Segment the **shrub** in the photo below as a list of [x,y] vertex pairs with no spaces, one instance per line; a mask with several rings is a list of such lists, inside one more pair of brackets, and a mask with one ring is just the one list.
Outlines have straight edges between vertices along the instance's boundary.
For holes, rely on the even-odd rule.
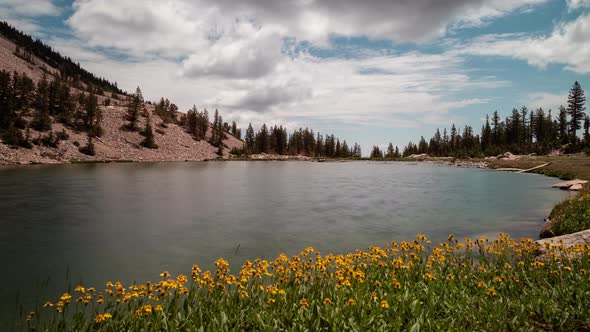
[[52,130],[46,136],[44,136],[40,139],[40,143],[45,146],[55,148],[57,148],[59,143],[59,140],[56,134],[55,136]]
[[64,130],[66,129],[62,129],[62,131],[57,133],[56,136],[58,140],[68,140],[69,138],[69,134]]
[[94,145],[91,136],[88,136],[88,140],[87,145],[78,149],[79,151],[80,152],[86,155],[93,156],[97,155],[96,154]]

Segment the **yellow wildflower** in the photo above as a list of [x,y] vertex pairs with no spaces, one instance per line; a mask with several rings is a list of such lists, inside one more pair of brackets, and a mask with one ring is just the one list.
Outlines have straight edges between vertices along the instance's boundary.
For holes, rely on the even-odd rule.
[[103,314],[98,314],[95,318],[95,322],[97,323],[101,323],[111,318],[112,318],[111,314],[107,313]]
[[69,301],[70,300],[72,296],[68,293],[64,293],[61,297],[60,299],[65,302],[65,301]]
[[330,298],[325,298],[324,302],[322,303],[327,304],[332,304],[332,302]]
[[349,305],[355,305],[356,303],[356,302],[353,298],[349,298],[347,302]]
[[389,308],[389,306],[388,301],[384,300],[383,299],[380,303],[380,306],[385,309]]
[[496,296],[497,294],[496,290],[492,287],[493,288],[489,288],[486,293],[489,296]]
[[308,308],[309,306],[309,304],[306,298],[304,298],[300,301],[300,305],[305,308]]

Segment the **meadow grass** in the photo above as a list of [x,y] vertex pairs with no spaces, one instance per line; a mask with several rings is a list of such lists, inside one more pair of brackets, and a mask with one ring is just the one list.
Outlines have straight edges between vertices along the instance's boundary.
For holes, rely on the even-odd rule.
[[590,188],[586,187],[574,197],[568,199],[554,207],[549,217],[551,221],[551,230],[556,236],[573,233],[585,230],[590,229]]
[[260,259],[245,262],[239,272],[231,274],[227,260],[216,260],[214,271],[204,271],[195,264],[189,274],[172,276],[165,270],[157,281],[125,286],[118,282],[108,282],[102,290],[81,285],[23,317],[23,329],[38,331],[332,331],[465,330],[590,330],[590,245],[581,245],[573,248],[549,247],[542,261],[535,256],[539,246],[529,239],[514,240],[501,233],[498,239],[457,240],[451,235],[447,241],[433,245],[423,234],[410,242],[393,243],[343,255],[323,255],[312,248],[307,248],[296,256],[288,257],[283,254],[271,261]]

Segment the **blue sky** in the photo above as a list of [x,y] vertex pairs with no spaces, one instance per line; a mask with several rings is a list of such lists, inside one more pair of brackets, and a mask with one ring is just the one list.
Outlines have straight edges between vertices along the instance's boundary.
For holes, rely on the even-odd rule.
[[235,120],[241,125],[282,124],[292,128],[308,126],[361,144],[366,154],[373,144],[384,146],[390,142],[400,146],[423,135],[428,139],[437,128],[469,124],[478,129],[485,115],[496,110],[505,115],[514,107],[554,109],[565,102],[569,88],[577,79],[585,89],[590,86],[590,0],[429,0],[401,1],[379,0],[368,1],[342,0],[242,0],[117,1],[113,0],[0,0],[0,18],[42,39],[95,73],[116,81],[125,89],[133,91],[138,84],[147,98],[168,97],[185,111],[194,104],[200,109],[219,109],[226,120]]

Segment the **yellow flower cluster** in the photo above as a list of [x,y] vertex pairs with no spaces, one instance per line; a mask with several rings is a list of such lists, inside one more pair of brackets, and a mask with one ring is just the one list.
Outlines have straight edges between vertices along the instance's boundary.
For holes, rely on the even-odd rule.
[[[302,310],[319,305],[327,310],[329,306],[344,305],[348,308],[357,305],[371,305],[376,308],[389,309],[395,308],[402,294],[409,289],[408,283],[418,282],[425,287],[441,287],[450,282],[461,282],[491,301],[505,293],[508,285],[521,282],[516,272],[523,269],[544,269],[548,272],[570,273],[579,272],[584,275],[587,270],[578,268],[572,258],[582,254],[590,255],[590,245],[565,248],[561,244],[549,245],[546,249],[548,261],[530,259],[532,254],[540,248],[530,239],[513,240],[503,233],[493,241],[482,238],[475,240],[466,238],[461,242],[452,235],[446,241],[434,245],[423,235],[418,235],[415,240],[408,242],[391,242],[382,247],[369,247],[367,251],[357,250],[353,253],[323,255],[311,246],[293,257],[282,254],[274,260],[270,261],[264,259],[246,260],[237,274],[231,274],[228,261],[222,258],[215,261],[215,271],[204,271],[197,265],[192,266],[190,278],[182,274],[174,277],[166,270],[160,274],[161,280],[125,287],[119,282],[107,282],[104,293],[79,285],[73,290],[80,294],[76,301],[85,305],[94,303],[104,310],[107,303],[129,307],[137,320],[152,317],[157,318],[156,312],[163,312],[172,299],[181,299],[198,292],[217,298],[226,298],[235,301],[253,301],[269,307],[289,302]],[[43,306],[61,312],[71,303],[72,295],[65,292],[56,304],[48,302]],[[106,312],[95,316],[94,323],[102,323],[112,318],[112,314]],[[325,288],[314,293],[306,286],[319,281]],[[478,255],[486,259],[477,262],[473,258]],[[560,259],[559,265],[550,262]]]

